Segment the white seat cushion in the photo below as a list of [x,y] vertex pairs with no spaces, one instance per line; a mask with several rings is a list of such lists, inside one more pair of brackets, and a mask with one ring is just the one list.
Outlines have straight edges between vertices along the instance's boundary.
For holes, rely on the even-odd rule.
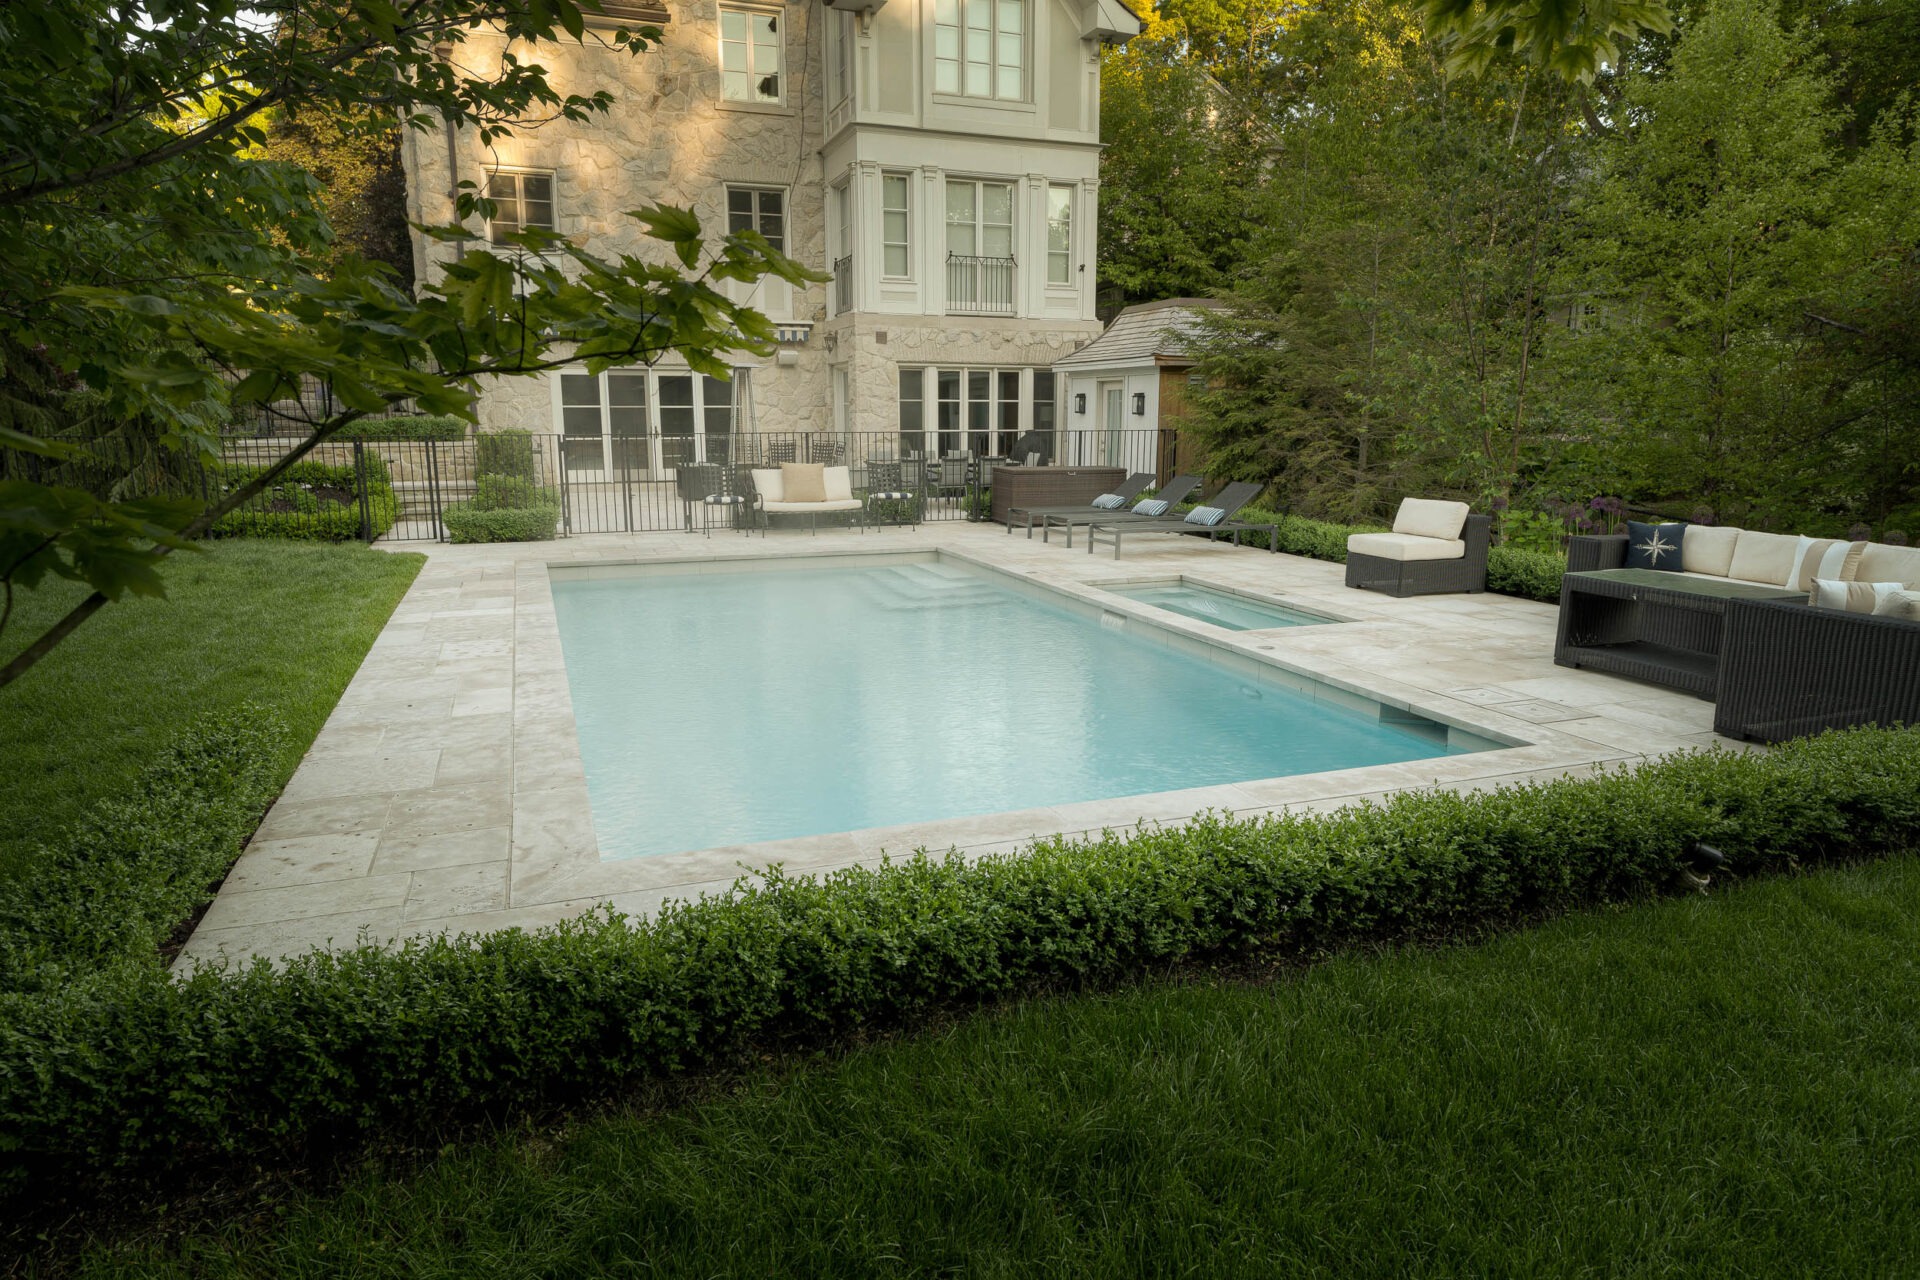
[[753,469],[751,473],[757,494],[767,503],[784,501],[784,488],[781,470],[776,469]]
[[832,502],[847,501],[853,498],[850,470],[848,466],[826,466],[823,471],[823,480],[826,500]]
[[1920,547],[1901,547],[1869,542],[1864,547],[1850,575],[1851,580],[1875,582],[1898,582],[1908,588],[1920,588]]
[[1689,524],[1682,537],[1681,567],[1684,571],[1719,577],[1727,577],[1741,532],[1738,528]]
[[1739,535],[1726,575],[1733,579],[1779,586],[1785,586],[1794,567],[1799,540],[1796,536],[1743,530]]
[[[1470,509],[1465,502],[1408,498],[1401,501],[1392,528],[1393,533],[1443,540],[1459,539]],[[1396,558],[1452,558],[1447,556],[1395,557]]]
[[863,504],[855,499],[820,502],[798,502],[768,501],[763,504],[764,511],[772,514],[789,513],[810,513],[859,510]]
[[1361,554],[1394,561],[1450,560],[1464,557],[1466,550],[1464,541],[1457,538],[1446,539],[1395,532],[1351,534],[1347,545],[1349,554]]

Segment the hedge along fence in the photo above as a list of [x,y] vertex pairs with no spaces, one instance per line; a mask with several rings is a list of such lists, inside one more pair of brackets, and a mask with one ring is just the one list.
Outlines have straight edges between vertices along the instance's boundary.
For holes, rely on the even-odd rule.
[[[211,528],[211,536],[266,536],[318,541],[350,541],[361,537],[360,476],[354,463],[338,465],[307,459],[291,464],[274,483],[240,508],[221,517]],[[398,504],[385,461],[370,450],[365,457],[368,516],[374,538],[388,532],[397,517]],[[213,478],[225,493],[260,475],[266,467],[224,463],[212,467]]]
[[754,1047],[825,1040],[1038,989],[1116,982],[1194,959],[1306,954],[1358,941],[1466,935],[1486,926],[1599,902],[1646,898],[1670,884],[1691,841],[1712,841],[1743,875],[1906,848],[1920,842],[1920,732],[1863,730],[1795,743],[1763,756],[1712,752],[1658,761],[1639,770],[1470,795],[1410,794],[1325,816],[1201,817],[1182,829],[1039,844],[1027,854],[969,862],[954,856],[739,886],[733,896],[671,906],[647,923],[602,913],[551,929],[357,950],[174,980],[153,964],[119,963],[48,988],[0,995],[0,1193],[15,1196],[135,1171],[146,1176],[270,1152],[283,1157],[381,1136],[415,1135],[498,1108],[543,1105],[713,1063]]
[[[1488,563],[1488,590],[1547,603],[1558,603],[1565,566],[1563,554],[1503,546],[1490,547]],[[1345,564],[1347,536],[1357,533],[1382,531],[1379,525],[1341,525],[1249,506],[1239,515],[1244,521],[1279,524],[1279,551],[1304,557]]]

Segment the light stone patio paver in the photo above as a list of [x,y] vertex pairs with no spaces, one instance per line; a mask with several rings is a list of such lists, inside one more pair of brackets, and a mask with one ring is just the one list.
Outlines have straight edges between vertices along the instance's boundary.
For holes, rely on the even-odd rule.
[[[469,546],[395,544],[430,558],[182,954],[183,966],[446,933],[541,927],[605,906],[644,916],[666,901],[724,892],[740,877],[779,862],[792,872],[816,872],[953,846],[969,857],[1018,852],[1035,838],[1179,822],[1200,811],[1321,811],[1414,788],[1476,789],[1570,775],[1715,743],[1710,703],[1613,676],[1564,670],[1552,664],[1555,608],[1493,595],[1398,599],[1346,589],[1340,565],[1177,538],[1129,546],[1123,561],[959,522],[869,533],[777,531],[770,536],[596,535],[548,543]],[[940,554],[1055,591],[1254,680],[1305,690],[1327,700],[1395,704],[1514,746],[1472,754],[637,859],[600,859],[551,590],[552,575],[593,566],[672,565],[712,573],[745,559]],[[1343,625],[1229,633],[1100,591],[1100,584],[1164,582],[1182,575],[1197,583],[1269,597],[1341,620]]]

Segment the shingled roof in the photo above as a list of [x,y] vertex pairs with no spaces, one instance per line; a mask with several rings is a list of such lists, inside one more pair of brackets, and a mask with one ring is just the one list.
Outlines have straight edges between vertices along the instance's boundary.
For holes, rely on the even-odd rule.
[[1099,337],[1077,351],[1054,362],[1054,368],[1103,367],[1150,364],[1166,360],[1184,360],[1190,358],[1191,337],[1201,328],[1200,312],[1220,307],[1218,300],[1201,298],[1176,298],[1131,306],[1122,311]]

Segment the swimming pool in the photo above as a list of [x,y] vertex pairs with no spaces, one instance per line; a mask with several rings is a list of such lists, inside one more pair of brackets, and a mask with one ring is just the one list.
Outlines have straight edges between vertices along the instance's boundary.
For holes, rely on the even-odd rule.
[[1115,616],[1017,589],[984,571],[929,557],[919,562],[813,567],[789,565],[574,578],[555,573],[552,588],[597,838],[604,858],[647,856],[1434,757],[1494,746],[1415,715],[1289,688],[1156,642]]
[[1325,616],[1202,586],[1181,582],[1105,586],[1101,588],[1113,594],[1229,630],[1239,631],[1322,624],[1336,621]]

